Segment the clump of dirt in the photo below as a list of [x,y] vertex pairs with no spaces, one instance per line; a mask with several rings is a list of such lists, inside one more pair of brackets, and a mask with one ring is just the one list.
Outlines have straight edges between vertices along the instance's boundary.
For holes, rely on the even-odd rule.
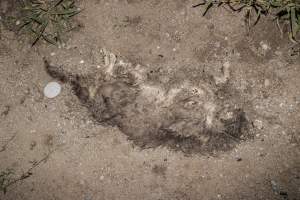
[[95,72],[87,74],[74,74],[63,69],[63,67],[58,67],[51,65],[45,58],[46,70],[51,76],[61,81],[72,85],[76,95],[82,103],[92,114],[93,118],[103,125],[116,126],[136,145],[142,148],[155,148],[161,146],[167,146],[174,150],[179,150],[186,153],[212,153],[229,150],[233,148],[241,141],[252,137],[248,120],[243,108],[237,106],[238,94],[232,95],[235,90],[226,83],[229,74],[226,69],[221,84],[216,77],[209,81],[205,80],[192,80],[187,77],[176,82],[178,83],[172,83],[172,78],[161,83],[165,75],[162,73],[153,76],[153,69],[149,72],[146,68],[139,65],[135,66],[121,61],[117,62],[116,57],[112,54],[104,53],[105,69]]

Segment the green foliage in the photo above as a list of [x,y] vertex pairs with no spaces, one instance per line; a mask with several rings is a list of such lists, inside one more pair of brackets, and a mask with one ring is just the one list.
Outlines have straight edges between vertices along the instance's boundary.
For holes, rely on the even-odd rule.
[[0,192],[3,191],[1,192],[6,193],[7,188],[10,184],[12,180],[12,175],[15,173],[10,169],[6,169],[5,171],[1,171],[0,174]]
[[22,3],[21,16],[22,16],[19,20],[20,23],[19,28],[20,30],[24,30],[28,33],[32,34],[33,39],[32,45],[34,45],[41,39],[43,39],[49,43],[56,45],[62,43],[62,34],[73,29],[70,19],[81,11],[75,5],[75,0],[23,0]]
[[[300,0],[206,0],[201,3],[194,6],[195,7],[202,5],[205,6],[205,10],[203,14],[204,16],[211,7],[218,7],[222,5],[227,5],[231,10],[239,12],[245,9],[246,13],[246,18],[249,27],[256,24],[259,20],[262,15],[266,15],[270,14],[274,16],[278,23],[281,20],[289,22],[290,31],[289,35],[291,40],[295,41],[296,37],[300,30]],[[256,18],[253,24],[251,22],[252,15],[256,15]]]

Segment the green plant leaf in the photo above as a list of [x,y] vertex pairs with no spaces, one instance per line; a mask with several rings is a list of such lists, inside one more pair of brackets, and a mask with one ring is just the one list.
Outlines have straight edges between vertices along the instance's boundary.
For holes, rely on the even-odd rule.
[[56,41],[50,37],[45,35],[42,35],[43,39],[49,43],[55,46],[57,45]]
[[54,44],[60,41],[60,38],[62,34],[70,30],[71,22],[71,18],[81,12],[75,5],[75,0],[50,0],[45,1],[39,0],[22,0],[20,5],[24,6],[21,9],[22,17],[20,18],[21,24],[19,30],[23,29],[32,35],[33,33],[34,41],[31,45],[35,45],[40,39],[42,39],[51,44]]
[[48,23],[47,19],[40,27],[40,29],[36,36],[36,38],[35,38],[33,43],[32,44],[33,47],[39,40],[42,36],[48,24]]
[[256,14],[256,19],[253,25],[257,24],[260,19],[262,15],[273,15],[275,18],[279,29],[282,34],[282,31],[279,25],[279,20],[284,21],[289,23],[290,27],[289,37],[295,40],[296,36],[300,31],[300,0],[208,0],[203,3],[196,4],[196,5],[192,7],[204,6],[205,12],[203,13],[203,17],[213,5],[221,5],[223,4],[228,6],[231,10],[235,12],[239,12],[243,10],[246,11],[245,18],[248,27],[252,26],[251,25],[251,18]]
[[291,19],[291,29],[292,37],[294,38],[296,36],[298,29],[298,25],[296,15],[295,7],[292,7],[291,10],[291,17],[290,15]]
[[213,5],[213,0],[208,0],[205,5],[205,9],[204,7],[205,10],[203,14],[204,17],[208,11]]

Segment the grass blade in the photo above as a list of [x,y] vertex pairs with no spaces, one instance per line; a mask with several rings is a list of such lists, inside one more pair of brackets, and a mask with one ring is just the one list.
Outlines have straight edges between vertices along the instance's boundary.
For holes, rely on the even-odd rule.
[[36,38],[35,38],[33,43],[32,44],[33,47],[39,40],[42,36],[48,24],[48,23],[47,19],[41,26],[40,30],[37,35]]
[[204,17],[208,11],[213,5],[213,0],[208,0],[205,6],[205,10],[203,14]]

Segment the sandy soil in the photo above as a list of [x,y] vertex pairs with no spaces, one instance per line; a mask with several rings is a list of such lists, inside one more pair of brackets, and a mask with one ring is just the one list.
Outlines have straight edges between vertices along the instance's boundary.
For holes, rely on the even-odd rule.
[[[6,192],[0,191],[0,200],[17,200],[37,199],[48,200],[102,200],[106,199],[191,200],[243,199],[248,200],[300,199],[300,133],[300,58],[291,51],[291,43],[279,34],[272,20],[264,19],[248,33],[241,17],[223,8],[209,12],[205,18],[201,16],[203,9],[191,7],[197,2],[190,0],[92,0],[78,2],[83,11],[77,18],[81,28],[71,33],[65,47],[59,49],[41,42],[32,48],[22,36],[17,36],[0,24],[0,189],[7,183],[11,182]],[[79,88],[88,88],[85,99],[74,88],[74,81],[66,80],[60,81],[52,74],[46,71],[45,58],[50,65],[61,70],[61,74],[81,77],[78,82]],[[121,89],[125,84],[129,84],[113,102],[100,111],[101,102],[96,94],[112,99],[113,92],[104,92],[116,82]],[[59,81],[63,89],[60,95],[52,100],[43,96],[43,89],[47,83],[54,80]],[[237,132],[227,127],[227,119],[236,119],[234,112],[241,109],[245,115],[246,126]],[[0,1],[1,17],[10,11],[10,4],[5,1]],[[102,121],[109,115],[118,111],[123,117]],[[109,72],[111,60],[115,55],[114,70]],[[182,99],[189,98],[193,92],[193,99],[182,104]],[[12,175],[4,175],[10,169]],[[216,137],[220,133],[228,134]],[[237,119],[232,124],[239,124]],[[134,80],[131,84],[131,75]]]

